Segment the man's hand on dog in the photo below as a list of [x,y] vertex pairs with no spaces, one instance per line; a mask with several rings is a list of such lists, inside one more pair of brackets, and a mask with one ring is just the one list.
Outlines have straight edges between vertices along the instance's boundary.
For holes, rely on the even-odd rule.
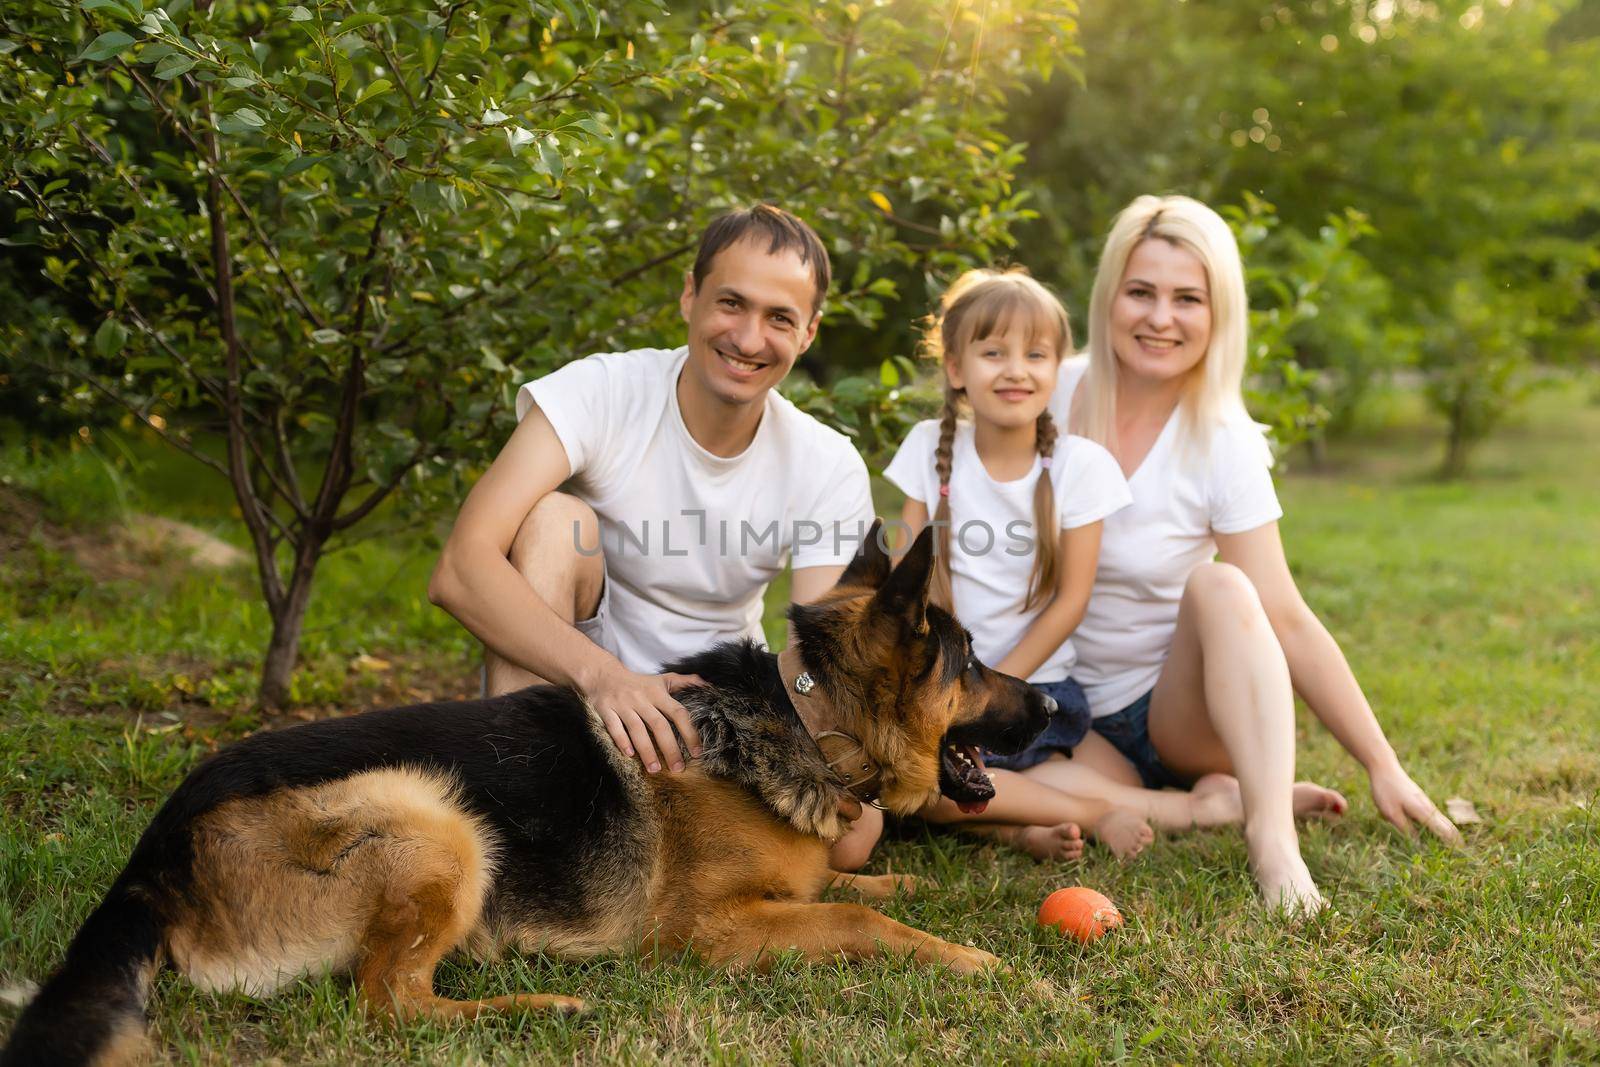
[[698,676],[669,673],[654,675],[632,672],[618,664],[592,684],[582,687],[583,695],[596,710],[613,741],[625,755],[638,757],[648,772],[656,773],[665,765],[675,772],[684,769],[685,758],[678,739],[680,735],[692,758],[701,755],[701,742],[687,711],[672,695],[675,691],[704,683]]

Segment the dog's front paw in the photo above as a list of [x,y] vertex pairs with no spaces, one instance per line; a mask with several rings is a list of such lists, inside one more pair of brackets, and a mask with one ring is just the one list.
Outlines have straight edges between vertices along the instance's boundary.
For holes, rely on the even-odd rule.
[[882,876],[887,896],[898,894],[909,897],[915,895],[919,888],[937,888],[937,884],[933,879],[919,877],[907,874],[891,873]]
[[889,873],[881,875],[858,875],[836,874],[831,885],[835,888],[852,890],[865,899],[878,900],[888,899],[897,895],[912,896],[919,887],[927,888],[937,885],[932,880],[904,874]]
[[969,975],[1004,969],[1004,961],[990,953],[974,947],[949,944],[944,963],[959,974]]

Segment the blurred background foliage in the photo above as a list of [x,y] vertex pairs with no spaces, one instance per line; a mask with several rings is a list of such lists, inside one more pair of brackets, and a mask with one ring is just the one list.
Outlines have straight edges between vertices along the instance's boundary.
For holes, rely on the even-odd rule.
[[1057,288],[1080,326],[1099,246],[1114,212],[1139,193],[1186,192],[1218,207],[1236,228],[1248,268],[1253,310],[1249,403],[1284,450],[1355,430],[1366,391],[1394,379],[1417,387],[1440,416],[1443,472],[1464,473],[1474,447],[1544,375],[1595,364],[1600,317],[1600,0],[1205,0],[1129,0],[1083,7],[1066,0],[892,0],[707,4],[388,0],[291,4],[262,0],[10,0],[0,25],[0,436],[42,449],[134,432],[160,436],[226,478],[251,541],[275,628],[268,659],[290,657],[317,560],[333,547],[446,517],[510,430],[514,386],[588,352],[681,342],[675,298],[701,226],[721,210],[765,198],[807,217],[831,247],[837,280],[819,341],[784,388],[799,404],[845,430],[877,467],[935,395],[914,357],[919,323],[949,279],[970,265],[1018,261]]
[[[1307,2],[1126,0],[1085,6],[1080,31],[1082,80],[1054,77],[1017,99],[1006,129],[1028,148],[1019,179],[1039,217],[1017,230],[1018,246],[1081,312],[1107,222],[1122,205],[1143,192],[1180,192],[1277,220],[1255,245],[1243,242],[1257,316],[1253,368],[1266,395],[1303,388],[1311,409],[1286,402],[1315,444],[1320,434],[1349,432],[1360,399],[1374,382],[1397,373],[1420,382],[1445,425],[1445,472],[1462,473],[1471,449],[1545,369],[1593,362],[1600,340],[1600,4],[1592,0],[1314,0]],[[1257,393],[1258,416],[1278,426],[1280,446],[1299,439],[1276,405]],[[1281,312],[1308,275],[1320,291],[1288,316]],[[1279,316],[1264,332],[1261,311]]]

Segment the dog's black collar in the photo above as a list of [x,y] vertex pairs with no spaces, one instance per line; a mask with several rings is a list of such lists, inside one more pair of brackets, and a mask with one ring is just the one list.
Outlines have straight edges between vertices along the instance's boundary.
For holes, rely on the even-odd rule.
[[806,668],[797,651],[792,646],[777,655],[777,665],[786,692],[809,736],[840,785],[860,802],[876,806],[883,771],[857,738],[833,728],[838,723],[831,703]]

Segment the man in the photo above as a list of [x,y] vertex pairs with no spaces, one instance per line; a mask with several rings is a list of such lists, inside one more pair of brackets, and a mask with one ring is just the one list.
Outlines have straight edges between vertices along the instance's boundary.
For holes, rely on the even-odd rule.
[[589,356],[524,386],[517,396],[520,424],[497,459],[468,495],[430,582],[429,595],[486,645],[487,689],[495,695],[543,680],[571,686],[587,699],[620,749],[653,772],[685,764],[674,728],[695,756],[700,742],[673,691],[694,680],[658,672],[661,663],[731,638],[761,638],[762,598],[767,585],[792,558],[792,599],[807,602],[829,589],[859,546],[873,515],[867,472],[849,440],[796,409],[773,390],[814,339],[831,276],[827,252],[809,226],[784,210],[762,205],[720,216],[707,228],[679,299],[687,330],[686,346]]

